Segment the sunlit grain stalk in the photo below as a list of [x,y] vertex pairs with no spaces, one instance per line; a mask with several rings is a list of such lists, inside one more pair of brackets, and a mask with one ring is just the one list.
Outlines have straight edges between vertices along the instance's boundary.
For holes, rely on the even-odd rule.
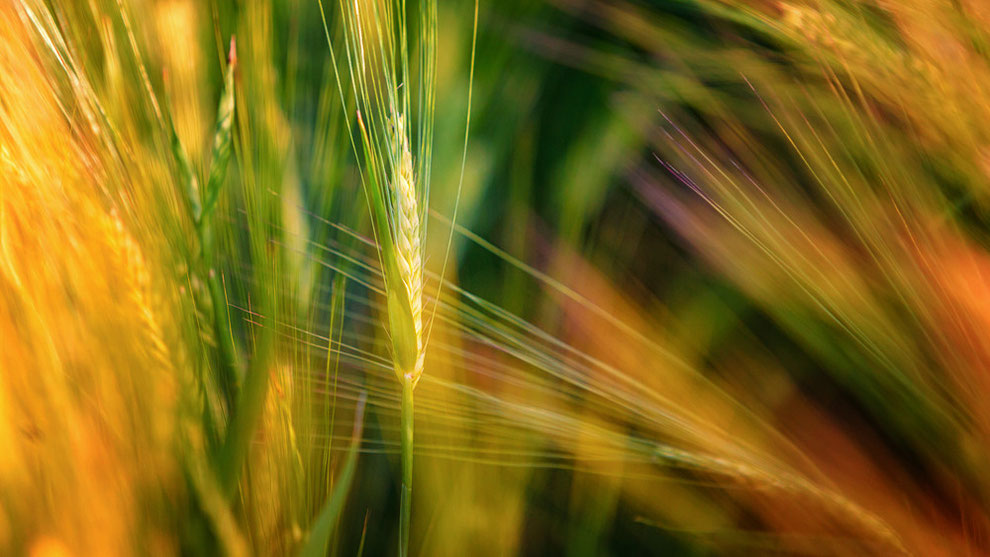
[[[395,181],[395,191],[399,202],[396,256],[401,282],[390,289],[389,304],[390,320],[394,320],[391,289],[397,290],[395,297],[406,297],[408,308],[398,307],[393,309],[397,316],[409,316],[412,320],[413,339],[403,339],[411,345],[400,347],[409,354],[402,354],[404,360],[395,359],[396,371],[402,386],[401,416],[402,482],[400,521],[400,555],[406,555],[411,513],[412,470],[414,414],[413,409],[413,390],[423,372],[425,356],[422,321],[422,294],[423,276],[420,235],[420,216],[413,177],[411,157],[401,116],[396,125],[396,141],[400,146],[400,162]],[[397,323],[391,330],[394,336],[398,327],[408,328],[407,324]],[[395,354],[399,355],[399,345]]]
[[[424,334],[422,310],[423,275],[422,259],[423,229],[420,224],[423,216],[421,212],[408,137],[405,131],[404,116],[395,116],[390,142],[397,150],[395,161],[399,161],[385,191],[372,188],[369,194],[375,219],[387,299],[387,310],[392,348],[393,365],[401,387],[401,413],[400,417],[402,485],[400,509],[399,555],[407,556],[411,516],[414,415],[413,391],[424,371],[426,340]],[[366,159],[367,175],[374,171],[370,168],[375,157],[371,137],[359,111],[357,117]]]
[[[436,2],[431,0],[420,4],[418,20],[420,39],[414,50],[419,56],[419,71],[414,80],[409,69],[409,40],[404,2],[381,1],[362,4],[341,2],[348,69],[350,74],[364,164],[363,182],[373,216],[386,290],[388,329],[391,340],[394,369],[401,386],[401,457],[402,483],[400,508],[399,555],[407,556],[411,517],[414,415],[413,391],[424,370],[426,341],[423,323],[423,285],[422,250],[425,232],[423,207],[428,196],[435,92],[436,42]],[[415,90],[417,127],[412,125],[414,113],[410,96]],[[336,68],[337,61],[331,42],[331,53]]]
[[[375,214],[386,289],[388,318],[394,368],[402,390],[400,414],[402,487],[400,507],[400,524],[399,555],[407,556],[411,514],[414,414],[413,391],[424,370],[425,354],[425,339],[423,333],[422,304],[423,279],[421,214],[408,139],[405,134],[404,116],[396,116],[391,140],[397,147],[397,165],[386,192],[392,202],[386,206],[378,192],[371,195]],[[367,155],[371,153],[369,133],[359,112],[358,121]]]
[[[385,287],[388,327],[394,369],[402,390],[400,419],[402,485],[400,511],[399,555],[407,556],[411,517],[414,413],[413,392],[424,371],[430,321],[424,316],[423,287],[423,249],[427,232],[425,216],[429,197],[436,90],[437,40],[437,1],[433,0],[418,2],[414,17],[416,41],[410,39],[405,0],[375,0],[360,2],[339,0],[344,47],[341,57],[335,50],[322,1],[320,7],[342,105],[348,106],[347,97],[353,97],[359,137],[351,136],[352,147],[363,159],[362,180],[371,212]],[[472,45],[468,106],[470,112],[474,62],[474,41]],[[350,88],[346,93],[341,81],[340,65],[346,65]],[[463,161],[454,207],[455,222],[464,167]],[[478,5],[475,2],[473,42],[476,38]],[[465,156],[470,118],[465,124]],[[447,239],[448,255],[451,238]]]

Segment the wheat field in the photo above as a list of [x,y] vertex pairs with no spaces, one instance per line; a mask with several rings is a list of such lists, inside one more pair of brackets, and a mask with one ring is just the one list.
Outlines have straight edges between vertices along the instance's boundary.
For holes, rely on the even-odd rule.
[[568,555],[990,555],[990,99],[990,6],[979,0],[7,0],[0,2],[0,554],[39,557],[98,555]]

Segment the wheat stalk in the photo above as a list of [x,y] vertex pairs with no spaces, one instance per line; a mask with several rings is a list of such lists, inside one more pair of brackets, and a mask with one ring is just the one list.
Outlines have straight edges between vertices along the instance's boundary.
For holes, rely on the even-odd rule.
[[[421,1],[415,21],[419,32],[417,42],[409,42],[406,3],[400,0],[373,0],[363,3],[340,1],[345,55],[351,88],[346,94],[338,70],[338,60],[321,0],[320,8],[342,105],[346,106],[348,95],[357,103],[356,115],[360,138],[351,137],[352,147],[363,156],[362,180],[372,214],[387,299],[387,315],[394,370],[401,385],[401,424],[402,486],[399,543],[399,556],[408,555],[411,509],[413,446],[413,391],[424,372],[429,330],[423,315],[423,246],[426,233],[425,212],[429,191],[436,92],[437,38],[437,0]],[[475,2],[468,109],[470,113],[478,7]],[[454,216],[459,199],[464,166],[463,159]],[[465,126],[465,158],[468,120]],[[410,59],[417,61],[412,73]],[[449,254],[452,235],[446,243]],[[441,281],[447,261],[445,253]]]
[[404,118],[400,115],[395,119],[393,143],[398,146],[398,164],[393,182],[393,191],[398,209],[394,217],[396,232],[394,236],[394,270],[391,277],[387,276],[388,306],[395,372],[402,386],[401,416],[400,420],[402,456],[402,490],[401,495],[399,555],[407,556],[411,514],[414,415],[413,406],[413,389],[424,372],[425,346],[422,323],[422,301],[423,279],[420,216],[408,138],[405,131]]
[[401,497],[400,524],[400,555],[407,555],[411,506],[413,429],[414,418],[413,409],[413,390],[424,370],[425,350],[422,326],[422,307],[423,271],[422,267],[420,218],[412,168],[412,158],[404,128],[402,116],[396,120],[395,132],[400,146],[398,171],[395,180],[395,192],[398,200],[396,256],[401,281],[408,305],[415,348],[411,366],[396,359],[396,370],[402,385],[401,425],[402,437],[402,467],[403,487]]
[[[394,118],[393,133],[390,138],[396,163],[390,187],[386,192],[392,202],[386,204],[376,189],[372,194],[375,211],[387,298],[387,310],[394,368],[402,389],[400,426],[401,434],[402,485],[400,513],[399,555],[407,556],[411,516],[414,415],[413,391],[424,370],[425,352],[422,311],[423,271],[421,250],[423,234],[412,156],[402,114]],[[359,111],[358,118],[368,160],[374,159],[367,130]],[[392,221],[394,228],[386,225]]]
[[[413,390],[424,372],[426,341],[423,319],[423,238],[425,234],[421,201],[428,196],[435,92],[436,50],[436,1],[421,3],[418,18],[422,41],[412,49],[421,62],[414,80],[410,70],[410,50],[404,1],[378,0],[364,4],[340,2],[347,65],[350,77],[350,93],[357,104],[356,116],[361,140],[351,139],[356,152],[360,142],[364,165],[362,180],[372,214],[387,298],[388,333],[391,341],[393,366],[401,386],[401,452],[402,486],[400,512],[399,555],[407,556],[411,513],[413,447]],[[410,123],[413,112],[410,92],[417,90],[415,113],[418,125],[413,133]],[[324,16],[324,24],[335,72],[337,59]],[[345,92],[337,75],[342,104],[346,105]]]

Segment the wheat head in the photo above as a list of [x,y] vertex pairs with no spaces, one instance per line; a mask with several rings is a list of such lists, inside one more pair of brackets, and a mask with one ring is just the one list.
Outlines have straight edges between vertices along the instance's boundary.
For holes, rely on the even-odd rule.
[[422,305],[423,275],[421,249],[421,234],[419,210],[412,167],[412,158],[407,137],[404,130],[403,117],[399,116],[396,121],[396,135],[400,153],[395,185],[399,209],[397,213],[396,257],[400,276],[408,302],[415,339],[415,359],[412,369],[402,370],[403,374],[407,375],[415,386],[423,372],[425,356],[422,320]]

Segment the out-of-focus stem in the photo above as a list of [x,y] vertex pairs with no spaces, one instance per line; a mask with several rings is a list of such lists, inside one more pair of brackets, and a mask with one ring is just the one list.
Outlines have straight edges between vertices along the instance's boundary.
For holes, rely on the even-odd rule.
[[212,304],[213,313],[214,333],[220,354],[221,374],[221,386],[228,408],[232,410],[239,387],[240,364],[236,347],[233,342],[227,311],[227,300],[215,265],[212,223],[203,221],[197,228],[202,252],[201,257],[206,270],[206,278]]

